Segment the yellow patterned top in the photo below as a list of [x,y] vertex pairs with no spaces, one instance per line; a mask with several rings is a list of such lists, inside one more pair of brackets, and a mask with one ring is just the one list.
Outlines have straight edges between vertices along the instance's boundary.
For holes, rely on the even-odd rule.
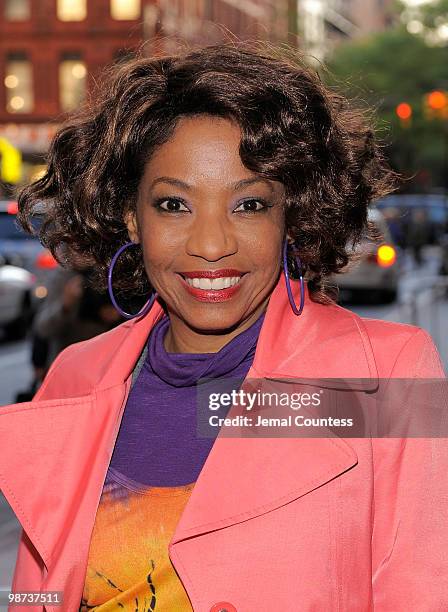
[[168,555],[168,545],[195,483],[174,487],[143,487],[109,467],[96,517],[90,545],[85,585],[79,611],[84,612],[91,610],[106,612],[118,610],[133,612],[162,612],[166,610],[181,612],[192,612],[191,603]]

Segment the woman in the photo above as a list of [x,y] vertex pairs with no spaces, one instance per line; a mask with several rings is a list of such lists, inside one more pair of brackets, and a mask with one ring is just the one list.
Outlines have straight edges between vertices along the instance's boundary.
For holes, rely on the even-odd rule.
[[[235,44],[209,47],[177,56],[139,59],[117,69],[96,102],[63,126],[52,143],[47,174],[21,193],[20,220],[28,228],[34,204],[44,201],[50,205],[50,219],[40,236],[60,261],[69,263],[81,255],[97,272],[97,287],[108,286],[115,306],[122,311],[124,295],[146,294],[144,307],[115,329],[60,353],[31,404],[2,408],[2,489],[24,527],[14,577],[13,591],[63,591],[62,610],[155,610],[211,612],[295,611],[440,610],[448,606],[445,520],[447,453],[442,439],[303,437],[238,437],[196,435],[196,393],[200,380],[263,379],[353,379],[356,390],[365,396],[376,392],[380,379],[445,376],[430,335],[417,327],[362,318],[335,304],[325,285],[325,277],[344,268],[367,225],[368,204],[392,189],[393,180],[367,122],[342,97],[325,89],[316,75],[291,56],[288,60],[258,48]],[[53,600],[44,609],[60,610]]]

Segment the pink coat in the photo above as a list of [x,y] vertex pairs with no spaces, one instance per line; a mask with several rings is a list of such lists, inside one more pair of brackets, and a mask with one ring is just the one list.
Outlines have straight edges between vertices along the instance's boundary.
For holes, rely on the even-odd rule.
[[[440,612],[448,610],[448,453],[445,439],[237,438],[217,437],[169,545],[169,554],[196,612],[222,609],[241,612],[277,611],[282,612]],[[23,527],[13,585],[13,591],[64,591],[64,606],[43,605],[11,608],[17,612],[48,611],[76,612],[81,598],[94,519],[129,389],[132,371],[155,321],[164,313],[157,302],[147,316],[127,322],[93,339],[70,346],[58,358],[32,402],[0,407],[0,486]],[[289,306],[283,274],[271,297],[249,377],[357,378],[361,389],[374,389],[379,377],[445,377],[443,367],[429,334],[414,326],[362,318],[338,305],[321,305],[310,301],[307,289],[303,315],[296,317]],[[296,299],[300,288],[293,282]]]

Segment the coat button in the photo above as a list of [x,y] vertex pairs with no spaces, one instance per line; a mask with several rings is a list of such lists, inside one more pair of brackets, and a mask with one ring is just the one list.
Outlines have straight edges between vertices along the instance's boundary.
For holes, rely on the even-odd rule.
[[222,601],[215,604],[210,608],[209,612],[237,612],[237,610],[235,606],[230,603],[225,601]]

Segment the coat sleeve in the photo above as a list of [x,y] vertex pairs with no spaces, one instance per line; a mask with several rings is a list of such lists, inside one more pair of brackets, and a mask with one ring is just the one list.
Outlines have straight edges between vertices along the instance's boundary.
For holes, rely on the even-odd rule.
[[[420,612],[431,612],[448,609],[448,446],[446,438],[380,438],[373,440],[375,474],[374,483],[374,509],[372,543],[372,583],[374,607],[375,612],[394,612],[413,610]],[[402,348],[392,372],[392,378],[445,378],[445,373],[436,348],[430,336],[423,330],[417,329]]]

